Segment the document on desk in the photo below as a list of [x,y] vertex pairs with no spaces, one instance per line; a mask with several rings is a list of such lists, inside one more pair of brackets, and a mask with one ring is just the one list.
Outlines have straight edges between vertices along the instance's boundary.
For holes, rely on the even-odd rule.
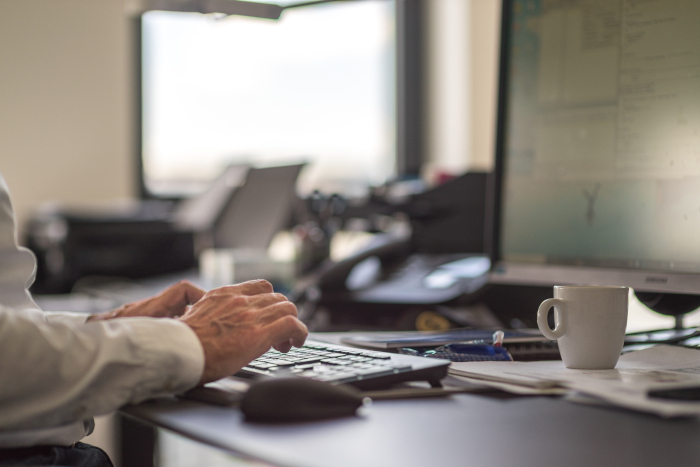
[[550,388],[563,388],[600,399],[610,404],[631,409],[654,413],[666,417],[695,415],[700,417],[700,401],[679,401],[649,397],[649,392],[663,389],[700,387],[700,350],[663,345],[628,353],[621,356],[614,370],[576,370],[566,368],[562,361],[514,362],[466,362],[452,363],[448,372],[452,375],[466,377],[488,385],[489,383],[507,390],[508,386],[543,390]]

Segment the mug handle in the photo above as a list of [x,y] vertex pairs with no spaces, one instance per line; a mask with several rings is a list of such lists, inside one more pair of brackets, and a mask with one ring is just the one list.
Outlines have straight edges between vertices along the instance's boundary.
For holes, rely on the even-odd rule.
[[[564,335],[566,331],[562,314],[565,310],[565,302],[556,298],[550,298],[541,303],[538,309],[537,318],[537,323],[540,330],[544,336],[552,340],[556,340]],[[557,324],[554,329],[550,329],[547,318],[548,312],[553,306]]]

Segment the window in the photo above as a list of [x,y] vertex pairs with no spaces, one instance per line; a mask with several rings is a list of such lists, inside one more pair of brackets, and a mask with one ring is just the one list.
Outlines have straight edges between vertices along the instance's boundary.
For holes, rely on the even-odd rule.
[[249,163],[259,166],[309,162],[299,182],[302,192],[316,188],[353,194],[369,183],[380,183],[395,172],[395,40],[394,1],[375,0],[363,2],[343,2],[286,10],[279,21],[233,16],[223,18],[194,13],[148,12],[142,18],[142,150],[144,177],[147,189],[156,194],[193,191],[217,175],[230,163]]

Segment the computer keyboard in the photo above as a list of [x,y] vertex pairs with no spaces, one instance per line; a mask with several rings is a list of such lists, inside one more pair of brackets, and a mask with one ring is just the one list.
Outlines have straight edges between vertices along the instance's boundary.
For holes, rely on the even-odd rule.
[[307,340],[306,344],[301,348],[294,348],[287,353],[271,350],[244,367],[236,376],[250,377],[261,376],[269,377],[294,375],[335,384],[348,384],[364,389],[384,387],[400,382],[425,380],[438,387],[439,382],[446,374],[449,361],[359,349],[343,346]]

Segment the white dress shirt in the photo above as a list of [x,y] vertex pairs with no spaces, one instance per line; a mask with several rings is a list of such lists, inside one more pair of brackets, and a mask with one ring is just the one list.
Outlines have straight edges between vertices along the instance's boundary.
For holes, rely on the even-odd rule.
[[37,445],[69,445],[86,435],[87,423],[93,416],[108,413],[127,403],[136,403],[155,396],[182,392],[195,386],[201,377],[204,365],[204,353],[198,338],[189,326],[177,320],[162,318],[124,318],[86,323],[87,315],[71,313],[44,313],[36,305],[27,289],[34,279],[36,268],[35,256],[28,250],[17,245],[15,222],[6,183],[0,174],[0,447],[21,447]]

